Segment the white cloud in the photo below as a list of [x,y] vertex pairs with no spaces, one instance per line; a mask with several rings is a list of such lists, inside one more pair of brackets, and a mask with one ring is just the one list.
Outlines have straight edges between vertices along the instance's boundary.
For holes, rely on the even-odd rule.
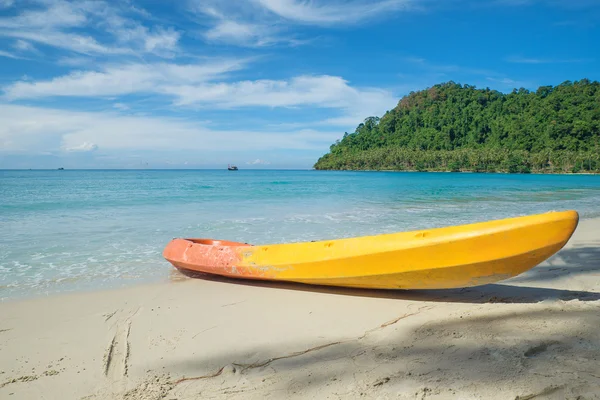
[[208,28],[201,34],[207,41],[212,42],[231,44],[248,47],[260,47],[283,43],[295,45],[303,42],[293,37],[289,37],[282,32],[282,27],[277,25],[274,21],[262,18],[257,13],[257,9],[252,7],[252,4],[248,2],[235,4],[240,7],[233,7],[228,3],[211,0],[197,0],[194,4],[192,11],[202,16],[201,23]]
[[39,53],[39,51],[30,43],[26,41],[19,39],[13,44],[14,48],[20,51],[24,52],[28,52]]
[[220,42],[243,44],[250,46],[260,46],[271,43],[270,32],[263,26],[237,22],[235,21],[222,19],[217,22],[215,26],[207,30],[204,35],[207,40]]
[[114,106],[113,107],[120,110],[126,111],[130,109],[131,108],[127,105],[123,103],[116,103],[112,105]]
[[522,81],[518,81],[508,78],[499,78],[487,77],[486,80],[494,82],[499,83],[505,86],[514,88],[517,87],[530,87],[533,85],[529,82]]
[[0,57],[12,58],[13,59],[20,59],[22,58],[12,53],[6,51],[0,50]]
[[76,72],[48,81],[29,82],[21,81],[4,88],[5,98],[10,100],[59,96],[87,97],[114,96],[138,93],[144,93],[172,97],[175,105],[179,106],[218,109],[230,109],[248,107],[292,108],[303,107],[315,107],[341,110],[341,115],[321,121],[314,121],[312,125],[355,125],[369,115],[380,115],[395,106],[397,99],[391,92],[376,88],[358,88],[350,86],[342,77],[325,75],[315,76],[299,76],[284,80],[263,80],[228,82],[211,82],[230,71],[242,68],[245,60],[222,60],[197,65],[157,64],[133,64],[119,68],[115,67],[107,68],[103,71]]
[[104,72],[89,71],[85,72],[79,71],[47,81],[29,82],[18,82],[4,89],[6,97],[11,100],[29,98],[34,98],[54,96],[102,96],[146,91],[151,90],[155,77],[154,71],[137,65]]
[[70,67],[82,67],[87,66],[91,68],[96,67],[97,63],[95,62],[93,58],[85,56],[81,56],[72,56],[62,57],[56,60],[57,65],[65,66]]
[[63,151],[64,150],[68,152],[88,152],[95,151],[99,148],[96,144],[88,142],[84,142],[79,145],[72,146],[68,147],[63,147]]
[[239,82],[193,85],[167,86],[163,91],[177,97],[176,104],[181,105],[204,105],[208,104],[214,107],[228,108],[257,106],[262,107],[284,107],[313,106],[344,109],[361,108],[370,104],[374,104],[378,107],[384,104],[389,104],[392,108],[396,101],[392,94],[384,90],[371,88],[359,89],[351,87],[343,78],[335,76],[323,75],[319,76],[300,76],[285,80],[266,80],[244,81]]
[[517,82],[509,78],[504,78],[500,79],[489,77],[486,78],[486,79],[493,82],[502,83],[508,85],[513,85],[517,83]]
[[[79,27],[84,25],[87,21],[86,14],[86,9],[75,4],[62,1],[55,1],[46,8],[31,10],[25,10],[16,16],[0,18],[0,28],[19,29],[48,29],[58,27]],[[83,4],[91,5],[92,3],[88,2]]]
[[259,159],[256,159],[253,161],[246,162],[246,164],[251,165],[268,165],[272,164],[268,161]]
[[328,24],[344,22],[351,23],[366,19],[389,12],[407,8],[412,4],[412,0],[380,0],[376,1],[366,0],[325,1],[283,0],[255,0],[266,9],[275,14],[286,19],[302,23],[313,24]]
[[14,4],[14,0],[0,0],[0,9],[3,8],[10,8]]
[[181,106],[222,108],[227,109],[246,107],[283,107],[287,108],[312,107],[336,109],[342,112],[340,116],[328,118],[320,121],[314,121],[306,125],[356,126],[368,115],[381,115],[396,105],[398,100],[392,93],[386,90],[375,88],[356,88],[351,86],[342,77],[322,75],[320,76],[300,76],[285,80],[267,80],[245,81],[229,83],[210,83],[198,85],[167,86],[163,91],[176,97],[176,104]]
[[177,49],[178,42],[180,38],[180,33],[172,29],[166,29],[158,28],[154,33],[150,33],[147,29],[142,29],[142,34],[141,36],[144,42],[144,47],[147,52],[155,53],[162,50],[173,51]]
[[192,0],[192,10],[202,16],[198,23],[209,27],[203,33],[204,38],[212,42],[220,42],[242,46],[259,47],[280,44],[295,46],[307,43],[311,41],[288,32],[293,28],[289,23],[323,25],[353,24],[392,12],[413,7],[413,0],[337,0],[328,2],[323,1],[271,0],[248,0],[234,3],[216,0]]
[[517,56],[511,56],[506,59],[506,61],[511,63],[530,64],[544,64],[567,63],[580,63],[586,61],[582,59],[557,59],[541,58],[537,58]]
[[182,65],[165,63],[145,64],[132,64],[107,67],[101,71],[77,71],[48,81],[26,82],[17,82],[4,88],[5,97],[11,100],[29,98],[35,98],[57,96],[75,96],[86,97],[131,94],[129,93],[155,92],[160,90],[161,85],[190,84],[211,80],[228,72],[241,69],[246,60],[234,60],[220,60],[210,61],[203,64],[186,64]]
[[[17,15],[0,17],[0,36],[14,38],[13,47],[21,52],[41,53],[41,49],[49,58],[55,55],[63,66],[77,66],[80,70],[46,80],[20,80],[1,88],[4,93],[4,100],[22,100],[52,97],[101,97],[117,111],[127,109],[126,100],[118,97],[133,94],[153,95],[152,100],[188,108],[223,109],[248,107],[325,108],[334,110],[330,117],[298,126],[303,127],[312,126],[355,125],[367,115],[379,115],[394,106],[397,100],[388,90],[353,87],[341,77],[326,75],[306,76],[302,75],[283,79],[268,79],[231,81],[227,73],[244,68],[250,60],[204,60],[196,64],[187,64],[156,62],[140,63],[148,54],[166,57],[181,55],[181,31],[160,25],[145,10],[134,10],[125,3],[115,3],[101,0],[76,2],[40,0],[28,3],[28,8],[16,9]],[[291,28],[287,20],[302,23],[329,24],[340,18],[349,23],[407,6],[408,2],[403,0],[381,0],[370,3],[362,0],[319,2],[245,0],[241,3],[203,0],[199,7],[202,13],[211,17],[199,22],[206,28],[202,33],[207,40],[255,46],[265,46],[278,43],[299,44],[301,40],[288,34]],[[93,143],[105,149],[101,139],[79,138],[61,149],[76,148],[83,143]],[[285,14],[285,4],[300,10],[299,18]],[[15,58],[24,53],[0,52],[0,56]],[[57,52],[45,51],[44,45],[67,51]],[[296,131],[296,135],[311,136],[310,131]]]
[[459,73],[477,75],[499,75],[496,72],[489,70],[465,67],[457,65],[447,64],[434,64],[423,58],[412,56],[414,57],[405,57],[404,60],[409,63],[418,65],[422,68],[432,71],[440,73],[444,75],[447,73]]
[[103,45],[90,36],[84,36],[73,33],[66,33],[58,31],[46,31],[48,32],[11,29],[0,31],[0,36],[4,36],[28,40],[49,46],[73,51],[78,53],[90,55],[94,54],[133,55],[136,53],[131,49],[122,47]]
[[195,151],[248,151],[289,149],[302,150],[322,150],[327,148],[332,141],[339,137],[339,131],[330,131],[298,130],[273,132],[238,130],[214,130],[199,125],[197,121],[169,118],[130,116],[125,116],[110,112],[80,112],[52,109],[11,105],[3,105],[0,109],[0,152],[11,154],[27,153],[32,154],[60,152],[68,150],[88,151],[98,148],[104,153],[124,152],[130,154],[142,152]]
[[116,10],[108,8],[104,13],[102,24],[106,26],[107,32],[111,33],[121,45],[128,46],[132,46],[143,51],[166,57],[172,57],[178,50],[178,44],[181,33],[172,28],[155,27],[151,29],[143,25],[138,21],[120,16]]
[[[141,21],[126,16],[132,13],[139,17],[149,18],[146,14],[140,13],[138,9],[127,8],[125,4],[111,3],[103,1],[65,1],[58,0],[50,2],[37,2],[37,8],[23,10],[17,16],[0,17],[0,36],[15,38],[88,55],[129,55],[152,54],[164,57],[172,57],[178,50],[178,42],[180,38],[180,32],[159,26],[146,27]],[[86,34],[80,33],[83,28],[87,30]]]

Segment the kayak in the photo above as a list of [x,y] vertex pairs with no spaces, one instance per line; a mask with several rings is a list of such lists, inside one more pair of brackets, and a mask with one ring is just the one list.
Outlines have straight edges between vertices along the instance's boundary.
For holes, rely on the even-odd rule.
[[196,238],[177,238],[168,243],[163,252],[163,257],[178,269],[243,279],[293,282],[318,285],[381,289],[442,289],[478,286],[508,279],[529,270],[559,251],[568,241],[578,225],[579,217],[577,211],[562,211],[440,228],[333,240],[278,244],[254,245],[223,240]]

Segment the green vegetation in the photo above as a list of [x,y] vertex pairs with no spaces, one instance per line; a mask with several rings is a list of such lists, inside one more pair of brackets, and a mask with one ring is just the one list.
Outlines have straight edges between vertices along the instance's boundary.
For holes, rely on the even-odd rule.
[[534,92],[521,88],[506,95],[497,91],[449,82],[418,92],[413,92],[401,99],[397,106],[382,117],[369,117],[357,127],[354,133],[345,133],[344,137],[330,147],[330,152],[319,159],[315,165],[315,169],[359,170],[465,171],[526,173],[531,172],[563,173],[568,172],[600,172],[600,83],[585,79],[575,82],[567,81],[555,87],[545,85]]

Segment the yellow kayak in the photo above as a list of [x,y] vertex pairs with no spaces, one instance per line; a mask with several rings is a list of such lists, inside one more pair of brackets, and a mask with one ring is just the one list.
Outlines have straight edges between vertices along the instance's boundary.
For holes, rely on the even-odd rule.
[[560,250],[568,241],[578,225],[579,217],[577,211],[564,211],[434,229],[325,241],[281,244],[257,245],[209,239],[173,239],[164,250],[163,256],[177,268],[237,278],[297,282],[309,284],[382,289],[435,289],[477,286],[500,281],[517,275],[534,267]]

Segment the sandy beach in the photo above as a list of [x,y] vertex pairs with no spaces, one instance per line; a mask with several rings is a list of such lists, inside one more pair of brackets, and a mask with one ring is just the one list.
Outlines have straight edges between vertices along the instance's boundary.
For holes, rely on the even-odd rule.
[[337,398],[412,399],[592,399],[600,397],[600,219],[582,221],[569,244],[554,257],[525,274],[499,284],[459,290],[405,292],[332,289],[295,285],[276,285],[190,278],[173,271],[172,282],[110,291],[71,294],[0,303],[0,399],[264,399]]

